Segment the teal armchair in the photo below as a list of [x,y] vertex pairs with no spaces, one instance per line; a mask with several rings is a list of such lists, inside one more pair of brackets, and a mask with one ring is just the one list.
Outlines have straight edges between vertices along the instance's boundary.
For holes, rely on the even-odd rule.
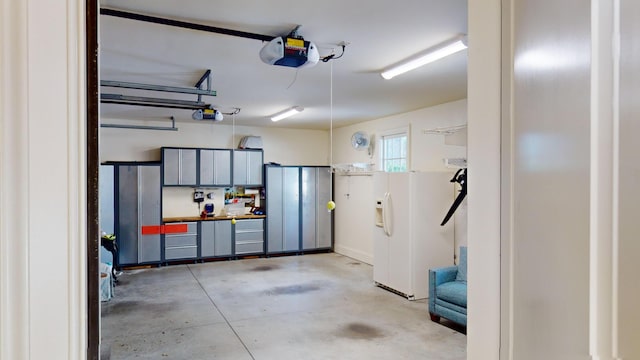
[[429,298],[428,303],[431,320],[435,322],[439,322],[441,317],[448,319],[456,323],[466,326],[467,320],[467,247],[461,247],[459,264],[454,266],[429,269]]

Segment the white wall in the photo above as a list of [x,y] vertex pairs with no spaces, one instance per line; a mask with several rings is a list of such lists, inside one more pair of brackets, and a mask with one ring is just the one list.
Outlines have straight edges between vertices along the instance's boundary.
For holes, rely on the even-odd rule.
[[469,36],[468,63],[468,207],[468,313],[467,340],[467,358],[471,360],[499,359],[500,353],[500,185],[500,174],[501,58],[501,0],[468,1]]
[[[466,99],[455,101],[406,113],[334,129],[333,134],[333,164],[361,162],[365,163],[374,162],[379,165],[378,157],[369,158],[366,151],[360,151],[352,148],[350,139],[353,133],[360,130],[365,131],[370,135],[379,136],[383,131],[410,126],[410,170],[419,171],[443,171],[447,170],[443,165],[442,159],[449,157],[466,157],[466,146],[449,145],[445,144],[445,135],[423,134],[423,130],[447,127],[458,125],[463,125],[467,123],[467,104]],[[378,144],[374,144],[375,149],[379,150]]]
[[334,200],[336,204],[334,226],[334,248],[335,252],[357,259],[368,264],[373,264],[373,238],[374,216],[374,203],[373,184],[371,176],[335,176]]
[[[561,2],[533,0],[514,0],[501,3],[508,6],[504,13],[503,104],[503,182],[502,223],[507,225],[502,234],[502,331],[501,359],[561,358],[566,359],[640,359],[638,338],[640,315],[637,306],[640,296],[637,277],[640,267],[637,257],[640,247],[636,237],[640,231],[637,220],[640,198],[637,181],[640,170],[637,159],[638,107],[635,98],[640,87],[639,66],[640,53],[635,45],[640,7],[636,1]],[[474,342],[480,338],[485,343],[495,337],[486,321],[474,327],[469,329],[469,354],[477,355],[483,344]],[[470,251],[469,325],[475,324],[476,313],[487,314],[487,306],[479,306],[482,296],[472,289],[474,269]],[[486,168],[480,180],[493,179],[500,168],[494,164]],[[488,282],[496,282],[495,272],[483,273],[482,289],[486,291]],[[470,116],[470,154],[475,156],[473,120]],[[481,214],[470,208],[470,232]],[[489,223],[500,224],[492,208]],[[561,218],[548,210],[562,208]],[[470,100],[483,93],[470,91]],[[487,103],[499,104],[498,99],[487,99]],[[494,79],[490,89],[500,88]],[[485,46],[496,43],[486,38]],[[479,259],[489,267],[488,259]],[[572,13],[570,19],[560,14]],[[492,312],[490,323],[496,323]]]
[[[329,142],[328,131],[320,130],[286,129],[259,127],[235,126],[235,130],[228,115],[222,123],[204,122],[177,122],[178,131],[162,131],[101,128],[100,133],[100,161],[159,161],[161,157],[159,148],[163,146],[186,147],[236,148],[241,138],[248,135],[262,136],[265,163],[276,162],[286,165],[326,165],[330,162],[328,158]],[[169,126],[170,122],[137,122],[111,119],[101,119],[101,123],[110,124],[120,123],[142,125]]]
[[619,202],[616,214],[619,214],[617,243],[614,247],[617,251],[612,262],[616,265],[614,272],[615,276],[614,293],[615,304],[614,333],[616,337],[613,347],[613,355],[623,359],[633,359],[640,358],[640,343],[637,338],[640,333],[640,312],[637,307],[640,302],[640,289],[638,278],[640,271],[640,262],[638,258],[640,251],[640,242],[638,238],[640,231],[640,223],[637,218],[640,213],[640,191],[637,186],[640,178],[640,162],[638,156],[640,145],[637,138],[640,131],[639,112],[637,98],[640,88],[640,50],[637,45],[637,36],[640,31],[640,4],[633,0],[622,1],[618,10],[621,50],[618,59],[620,63],[620,72],[618,80],[620,85],[619,102],[618,155],[618,175],[613,177],[619,182],[617,198]]
[[[383,131],[408,126],[410,130],[410,169],[416,171],[455,171],[444,166],[443,158],[455,158],[466,157],[466,146],[446,145],[444,135],[423,134],[423,130],[466,124],[466,99],[452,102],[407,113],[334,129],[333,134],[333,156],[334,164],[379,162],[377,153],[371,159],[365,151],[360,151],[352,148],[350,139],[353,133],[360,130],[365,131],[370,135],[378,135]],[[374,201],[372,176],[350,176],[336,175],[335,180],[334,199],[336,203],[335,232],[335,251],[370,264],[373,260],[373,231]],[[466,236],[466,219],[458,215],[455,220],[461,220],[456,226],[456,244],[466,244],[466,239],[458,236]],[[443,218],[446,213],[447,209],[443,209]]]
[[214,196],[213,200],[206,199],[198,208],[198,204],[192,201],[194,189],[187,187],[164,187],[162,190],[162,200],[163,204],[162,211],[162,217],[174,217],[199,216],[201,211],[204,210],[204,203],[214,203],[214,213],[219,214],[224,205],[224,188],[215,188],[209,189],[199,188],[206,193],[212,192]]
[[[502,152],[512,160],[510,199],[514,207],[511,219],[511,291],[510,302],[513,340],[511,346],[513,359],[577,359],[585,357],[589,350],[589,265],[590,149],[590,66],[591,48],[590,4],[582,1],[515,0],[512,20],[513,58],[511,124],[513,145]],[[559,299],[571,306],[558,306]]]

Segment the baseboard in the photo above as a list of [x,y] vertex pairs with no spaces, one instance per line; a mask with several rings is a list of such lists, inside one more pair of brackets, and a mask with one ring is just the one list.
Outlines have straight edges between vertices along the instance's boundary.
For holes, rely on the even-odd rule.
[[346,247],[338,245],[334,245],[334,252],[360,261],[373,266],[373,255],[364,252],[359,250]]

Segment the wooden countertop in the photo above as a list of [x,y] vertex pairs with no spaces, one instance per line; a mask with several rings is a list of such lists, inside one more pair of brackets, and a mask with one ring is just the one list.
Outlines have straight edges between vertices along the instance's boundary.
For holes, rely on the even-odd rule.
[[249,215],[227,216],[218,216],[202,218],[198,216],[169,217],[166,217],[161,220],[165,223],[176,222],[182,222],[205,221],[228,220],[234,218],[237,220],[244,219],[261,219],[266,218],[266,215],[257,215],[247,214]]

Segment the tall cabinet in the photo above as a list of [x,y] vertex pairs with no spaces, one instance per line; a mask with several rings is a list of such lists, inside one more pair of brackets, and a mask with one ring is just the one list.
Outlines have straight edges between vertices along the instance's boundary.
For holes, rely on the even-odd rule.
[[299,252],[307,250],[332,249],[332,213],[327,212],[326,203],[330,200],[331,174],[329,167],[276,166],[266,164],[265,168],[266,190],[266,215],[267,253]]
[[300,176],[299,167],[265,166],[266,190],[267,238],[267,253],[274,253],[299,251],[300,225],[300,208],[299,204],[300,198]]
[[161,223],[161,180],[159,163],[142,163],[138,164],[113,164],[114,169],[115,209],[114,229],[119,248],[119,264],[124,265],[151,263],[157,263],[161,261],[161,236],[159,231]]
[[331,199],[331,172],[329,167],[301,167],[301,174],[302,193],[301,198],[301,224],[302,250],[308,250],[326,248],[331,248],[332,242],[331,216],[332,212],[327,211],[326,205]]

